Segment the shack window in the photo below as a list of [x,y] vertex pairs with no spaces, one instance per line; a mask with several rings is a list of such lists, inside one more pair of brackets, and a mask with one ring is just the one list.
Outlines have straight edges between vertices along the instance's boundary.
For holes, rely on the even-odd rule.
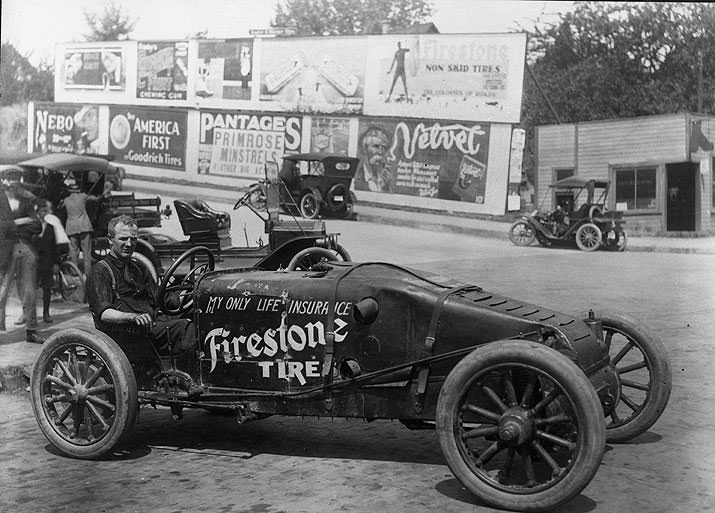
[[656,167],[648,167],[646,168],[631,168],[617,169],[615,172],[615,188],[617,209],[625,205],[628,210],[649,209],[657,209],[656,194]]

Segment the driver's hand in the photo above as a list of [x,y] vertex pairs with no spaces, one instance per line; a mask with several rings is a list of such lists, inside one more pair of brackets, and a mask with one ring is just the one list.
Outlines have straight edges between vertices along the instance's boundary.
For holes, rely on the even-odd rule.
[[155,325],[154,321],[152,317],[149,313],[143,313],[139,314],[136,314],[133,319],[134,323],[140,326],[151,327]]

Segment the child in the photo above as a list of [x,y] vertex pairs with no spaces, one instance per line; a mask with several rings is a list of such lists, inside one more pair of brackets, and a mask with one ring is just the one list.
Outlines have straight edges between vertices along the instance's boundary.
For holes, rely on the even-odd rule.
[[[58,256],[66,252],[69,241],[61,222],[52,212],[52,202],[39,197],[36,202],[38,214],[42,222],[42,233],[37,237],[38,265],[38,283],[43,291],[43,319],[45,323],[53,322],[49,311],[53,281],[54,267]],[[65,251],[61,250],[64,245]]]

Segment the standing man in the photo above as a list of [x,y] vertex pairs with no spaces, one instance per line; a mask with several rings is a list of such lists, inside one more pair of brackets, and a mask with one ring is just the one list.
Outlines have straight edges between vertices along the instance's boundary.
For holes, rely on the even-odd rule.
[[98,328],[111,336],[130,333],[133,340],[145,338],[159,350],[168,349],[170,340],[173,345],[173,353],[177,358],[177,367],[188,372],[196,358],[195,352],[196,338],[194,324],[187,318],[172,319],[157,312],[157,284],[145,268],[131,258],[138,241],[138,226],[135,220],[123,214],[110,220],[108,226],[108,237],[111,245],[110,252],[104,259],[93,266],[87,281],[87,293],[89,306]]
[[[5,312],[7,297],[13,280],[17,280],[17,288],[23,307],[22,320],[26,325],[26,341],[40,344],[44,342],[43,338],[37,334],[36,294],[37,286],[37,254],[32,240],[41,232],[42,226],[35,209],[36,197],[22,186],[21,179],[23,171],[18,167],[10,167],[0,172],[0,183],[2,190],[0,202],[0,218],[1,222],[0,231],[0,267],[0,329],[5,330]],[[10,256],[8,261],[8,248],[12,248],[10,252]]]
[[359,149],[361,164],[354,178],[355,190],[366,190],[380,192],[394,192],[396,175],[388,166],[387,156],[390,140],[388,133],[381,126],[371,126],[361,136],[359,142]]
[[96,200],[97,198],[81,191],[79,185],[73,182],[69,186],[69,194],[63,201],[64,205],[66,209],[67,217],[65,229],[70,241],[70,255],[72,262],[79,267],[79,254],[80,248],[83,254],[84,268],[85,277],[88,275],[91,269],[91,239],[93,231],[93,227],[87,211],[87,202],[90,198]]

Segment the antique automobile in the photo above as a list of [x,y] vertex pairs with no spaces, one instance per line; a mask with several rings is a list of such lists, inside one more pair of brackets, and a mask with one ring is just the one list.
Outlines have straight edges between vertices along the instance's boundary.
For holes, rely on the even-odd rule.
[[[0,163],[12,162],[23,169],[23,184],[36,195],[47,199],[52,202],[54,213],[65,223],[66,213],[62,201],[68,194],[68,183],[76,183],[82,191],[89,195],[86,208],[94,229],[92,239],[92,257],[93,261],[102,259],[108,250],[107,227],[109,219],[120,214],[127,214],[134,218],[142,229],[161,226],[160,198],[136,198],[134,194],[121,191],[124,178],[126,174],[124,169],[112,164],[113,157],[106,155],[89,155],[70,153],[36,153],[32,154],[12,154],[0,155]],[[150,245],[141,240],[134,256],[152,270],[159,265]],[[64,280],[76,285],[79,280],[75,273],[76,268],[66,261],[62,265],[65,269]]]
[[[353,207],[356,200],[354,194],[350,189],[352,180],[359,164],[359,159],[336,154],[324,153],[286,154],[283,159],[280,175],[282,186],[280,192],[280,205],[283,212],[301,216],[308,219],[314,219],[320,216],[355,219]],[[250,187],[250,201],[256,207],[260,207],[265,199],[265,182],[257,182]]]
[[613,251],[624,251],[627,244],[627,237],[624,227],[623,212],[606,210],[606,200],[610,184],[609,180],[597,180],[575,176],[571,176],[553,183],[544,199],[551,194],[555,196],[557,207],[552,211],[544,214],[540,208],[514,222],[509,229],[509,239],[517,246],[528,246],[536,240],[543,246],[575,246],[584,251],[592,251],[602,248]]
[[206,201],[199,199],[174,199],[174,209],[186,239],[179,240],[156,231],[140,230],[140,238],[151,247],[152,265],[145,263],[153,277],[157,279],[179,256],[192,247],[203,246],[210,250],[218,268],[253,267],[269,270],[288,267],[292,262],[300,268],[305,268],[325,258],[335,258],[349,262],[350,257],[346,249],[338,243],[338,233],[327,233],[324,220],[301,220],[292,215],[283,220],[280,215],[279,201],[282,184],[279,178],[277,164],[272,162],[265,165],[266,178],[262,182],[264,197],[257,208],[252,200],[253,191],[249,190],[234,203],[234,211],[247,212],[260,221],[268,240],[264,242],[263,237],[254,243],[245,236],[245,246],[233,246],[230,232],[232,221],[229,213],[212,208]]
[[341,262],[327,256],[309,267],[265,270],[259,268],[213,269],[213,252],[196,246],[175,260],[159,286],[161,308],[167,313],[190,317],[196,330],[196,358],[184,368],[177,368],[175,361],[140,342],[136,333],[110,336],[98,330],[64,329],[50,336],[40,350],[31,373],[31,402],[41,431],[58,451],[72,458],[97,459],[125,443],[129,451],[140,405],[164,407],[177,420],[186,407],[234,414],[239,424],[273,415],[397,419],[410,429],[436,429],[441,448],[452,474],[485,505],[520,511],[548,510],[569,501],[592,480],[600,464],[606,442],[628,441],[649,429],[664,411],[671,391],[671,372],[663,344],[643,323],[620,313],[596,312],[568,315],[489,292],[477,286],[449,280],[384,262]]

